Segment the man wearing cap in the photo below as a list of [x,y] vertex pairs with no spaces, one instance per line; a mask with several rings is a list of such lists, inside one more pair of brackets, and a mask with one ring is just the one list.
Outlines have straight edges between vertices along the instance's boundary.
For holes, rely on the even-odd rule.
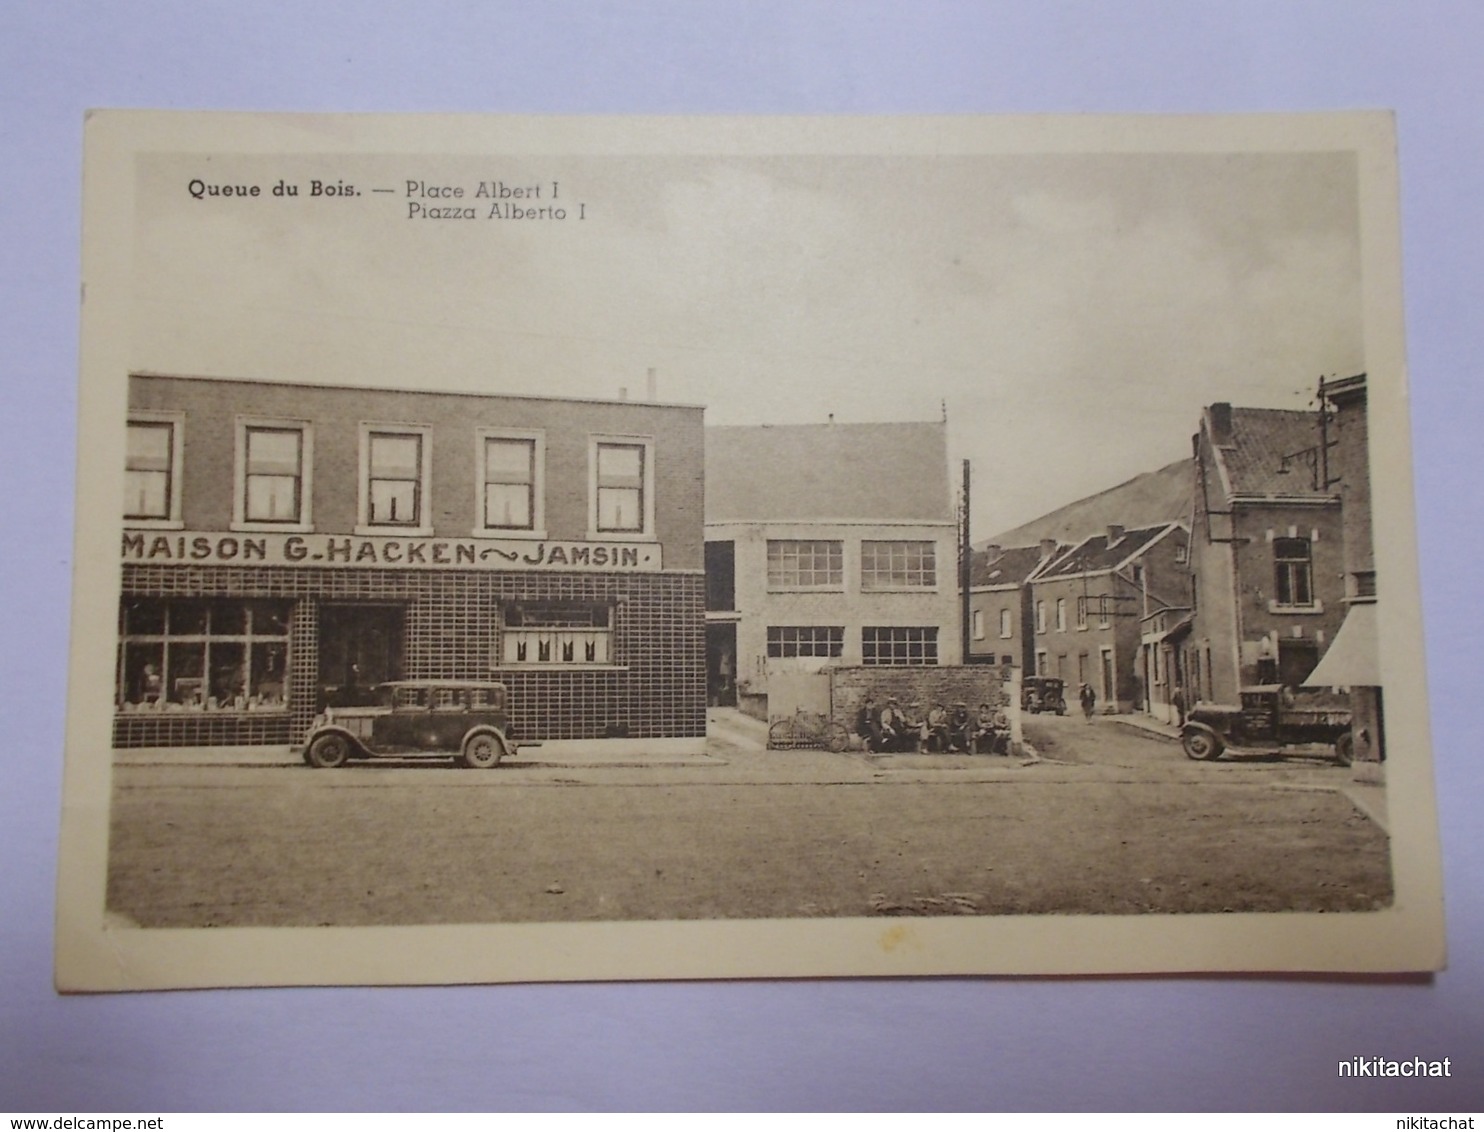
[[911,750],[915,738],[909,734],[907,721],[900,709],[895,696],[889,696],[880,717],[881,747],[883,751],[898,751]]
[[948,723],[948,748],[950,752],[972,752],[971,735],[973,724],[966,702],[958,701],[953,704]]

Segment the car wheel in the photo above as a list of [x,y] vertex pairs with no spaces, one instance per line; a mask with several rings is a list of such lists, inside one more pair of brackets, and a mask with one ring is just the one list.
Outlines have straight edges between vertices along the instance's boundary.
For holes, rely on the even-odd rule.
[[1190,759],[1198,761],[1209,761],[1218,757],[1223,749],[1222,741],[1211,732],[1200,729],[1189,729],[1182,736],[1182,745],[1186,754]]
[[466,738],[462,750],[462,761],[467,766],[478,769],[490,769],[499,763],[504,754],[504,748],[497,736],[487,732],[481,732]]
[[769,749],[791,749],[794,745],[794,729],[792,721],[787,719],[783,719],[774,722],[769,728],[767,745]]
[[1336,739],[1334,745],[1335,759],[1340,766],[1348,767],[1352,764],[1354,756],[1354,740],[1353,733],[1349,731],[1344,731]]
[[310,744],[306,753],[306,761],[310,766],[318,768],[336,768],[345,764],[350,754],[350,745],[343,736],[336,734],[327,734],[316,737]]
[[834,753],[839,753],[845,751],[849,744],[849,733],[843,725],[837,722],[833,722],[827,725],[825,733],[825,744],[828,750]]

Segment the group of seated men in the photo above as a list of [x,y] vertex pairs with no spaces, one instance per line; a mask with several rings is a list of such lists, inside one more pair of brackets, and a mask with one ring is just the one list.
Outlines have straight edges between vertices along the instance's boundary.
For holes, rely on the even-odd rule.
[[920,703],[912,703],[904,710],[895,696],[888,696],[883,707],[868,693],[857,714],[856,729],[867,750],[880,753],[907,752],[1009,754],[1010,728],[1004,711],[993,709],[985,702],[972,714],[964,702],[957,702],[950,709],[941,703],[934,703],[924,716],[920,711]]

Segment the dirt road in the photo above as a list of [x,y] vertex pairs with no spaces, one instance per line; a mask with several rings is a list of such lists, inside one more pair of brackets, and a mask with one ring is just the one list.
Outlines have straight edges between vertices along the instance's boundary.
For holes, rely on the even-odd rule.
[[1192,766],[1173,745],[1142,736],[1057,720],[1052,751],[1077,758],[1026,766],[1003,758],[916,763],[813,752],[736,751],[712,768],[501,769],[490,772],[363,767],[328,773],[288,767],[119,767],[115,775],[108,899],[110,910],[145,926],[383,924],[617,919],[1368,909],[1391,900],[1387,837],[1342,794],[1324,788],[1326,766]]

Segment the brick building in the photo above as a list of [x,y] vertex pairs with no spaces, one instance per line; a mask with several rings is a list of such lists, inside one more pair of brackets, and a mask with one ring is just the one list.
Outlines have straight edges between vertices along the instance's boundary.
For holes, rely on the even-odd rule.
[[1344,565],[1340,500],[1328,471],[1329,461],[1319,413],[1238,407],[1219,402],[1204,409],[1193,443],[1196,471],[1190,558],[1193,577],[1194,609],[1179,661],[1188,699],[1236,703],[1241,686],[1268,683],[1305,685],[1338,630],[1345,611]]
[[501,679],[511,690],[512,723],[530,738],[704,737],[703,423],[700,407],[326,387],[137,374],[130,376],[115,728],[116,746],[282,744],[296,741],[320,706],[370,702],[374,684],[397,678]]
[[1154,610],[1164,610],[1183,603],[1189,595],[1188,536],[1183,524],[1170,522],[1128,530],[1115,524],[1059,553],[1036,569],[1029,581],[1036,674],[1056,677],[1066,682],[1070,702],[1081,684],[1092,685],[1100,710],[1127,712],[1143,706],[1148,682],[1140,668],[1141,618]]
[[1328,466],[1340,492],[1346,613],[1334,641],[1309,679],[1315,685],[1348,687],[1357,780],[1380,782],[1385,749],[1377,615],[1379,598],[1373,549],[1366,374],[1326,382],[1320,389],[1325,402],[1332,410],[1329,436],[1334,445]]
[[970,652],[968,663],[975,664],[1013,665],[1028,673],[1034,673],[1035,651],[1034,613],[1029,580],[1038,568],[1067,548],[1048,538],[1035,546],[1005,548],[992,545],[974,554],[970,590]]
[[957,527],[948,475],[945,423],[933,422],[715,427],[706,428],[706,542],[708,675],[713,703],[733,703],[737,695],[766,696],[770,679],[834,666],[951,665],[961,661],[957,572]]

